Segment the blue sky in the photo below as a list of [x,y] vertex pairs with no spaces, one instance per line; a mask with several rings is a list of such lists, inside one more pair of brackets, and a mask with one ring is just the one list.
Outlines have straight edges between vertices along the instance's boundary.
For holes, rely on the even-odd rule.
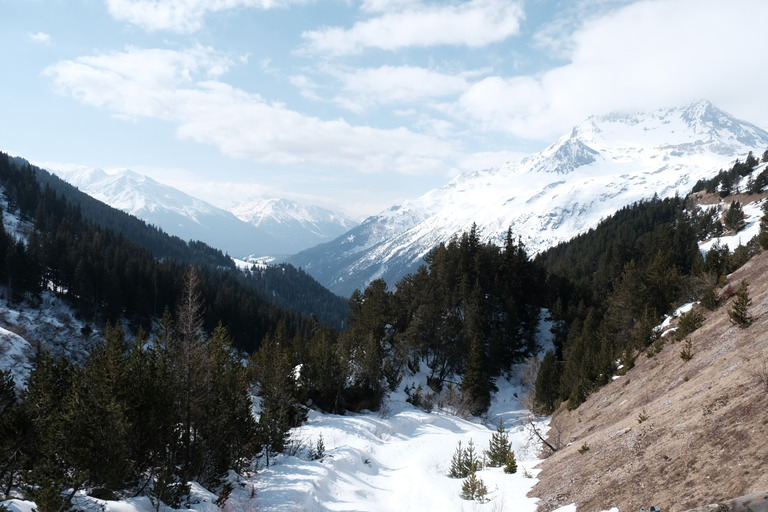
[[78,166],[136,170],[222,207],[252,195],[267,194],[318,204],[361,218],[442,185],[458,173],[499,165],[544,147],[591,114],[675,106],[705,99],[739,117],[768,129],[768,61],[763,23],[768,17],[768,3],[763,0],[460,0],[439,2],[419,0],[0,0],[0,149],[52,169]]

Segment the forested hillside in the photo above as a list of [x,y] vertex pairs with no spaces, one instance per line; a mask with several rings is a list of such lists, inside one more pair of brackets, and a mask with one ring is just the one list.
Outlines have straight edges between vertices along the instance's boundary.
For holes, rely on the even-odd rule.
[[159,318],[165,307],[175,309],[187,265],[195,265],[199,268],[201,293],[206,307],[204,315],[205,327],[211,331],[219,321],[227,326],[237,346],[248,351],[256,349],[264,335],[274,330],[282,322],[291,333],[309,329],[309,314],[315,314],[319,320],[340,328],[348,312],[344,299],[329,293],[303,272],[286,266],[242,272],[224,254],[199,242],[184,242],[85,195],[45,171],[11,159],[0,153],[0,184],[4,189],[10,215],[29,221],[31,228],[22,240],[3,230],[0,264],[0,282],[6,284],[11,301],[34,300],[43,289],[52,289],[72,303],[85,319],[99,323],[124,317],[148,330],[152,320]]
[[[540,254],[535,260],[547,270],[549,283],[559,290],[552,305],[552,313],[556,323],[555,351],[548,353],[542,362],[535,394],[545,411],[552,411],[561,400],[567,401],[568,408],[576,408],[593,391],[607,383],[614,374],[632,368],[637,351],[660,349],[659,334],[654,328],[679,304],[698,299],[710,310],[718,306],[714,290],[723,279],[763,248],[768,247],[765,234],[730,251],[716,243],[704,256],[698,247],[699,242],[728,232],[735,233],[744,227],[744,214],[739,200],[727,201],[725,213],[712,206],[707,206],[701,195],[706,188],[721,198],[729,197],[732,186],[747,178],[749,184],[765,180],[765,170],[755,171],[759,163],[749,154],[746,164],[738,161],[730,171],[722,172],[709,183],[696,186],[699,195],[661,200],[655,198],[623,209],[604,221],[595,229]],[[761,190],[750,186],[743,192],[753,195]],[[735,176],[725,183],[722,176]]]

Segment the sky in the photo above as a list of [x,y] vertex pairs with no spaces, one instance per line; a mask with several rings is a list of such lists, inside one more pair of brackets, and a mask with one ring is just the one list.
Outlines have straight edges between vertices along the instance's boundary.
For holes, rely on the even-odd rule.
[[256,195],[284,197],[341,211],[359,220],[445,184],[458,173],[498,166],[542,149],[591,115],[681,106],[704,99],[742,119],[768,129],[768,38],[762,24],[768,19],[766,0],[141,0],[0,0],[0,150],[50,169],[72,168],[133,169],[223,208]]

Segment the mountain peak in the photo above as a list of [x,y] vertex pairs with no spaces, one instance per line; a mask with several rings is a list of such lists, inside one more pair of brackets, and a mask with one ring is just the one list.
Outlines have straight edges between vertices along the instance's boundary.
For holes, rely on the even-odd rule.
[[704,100],[683,107],[590,117],[541,152],[531,155],[520,162],[493,169],[464,173],[446,185],[367,219],[358,227],[332,242],[296,255],[289,261],[304,268],[333,291],[345,295],[379,277],[394,285],[406,273],[416,271],[426,253],[434,247],[469,229],[473,222],[487,240],[502,243],[509,227],[533,253],[571,238],[595,226],[603,218],[628,205],[657,195],[662,198],[687,193],[699,179],[711,177],[721,168],[751,151],[764,151],[768,146],[768,132],[733,117]]

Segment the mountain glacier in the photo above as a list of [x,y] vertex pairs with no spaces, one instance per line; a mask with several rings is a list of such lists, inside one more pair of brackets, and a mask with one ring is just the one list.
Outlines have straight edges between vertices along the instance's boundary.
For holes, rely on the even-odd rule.
[[161,228],[166,232],[185,240],[200,240],[233,256],[243,258],[250,256],[277,256],[291,254],[332,239],[356,224],[350,218],[317,207],[302,205],[288,200],[256,199],[240,204],[232,211],[221,209],[148,177],[129,170],[107,173],[100,169],[81,168],[67,171],[55,170],[51,171],[82,191],[103,202]]
[[459,175],[443,187],[397,205],[367,219],[360,225],[334,240],[292,256],[288,261],[305,270],[332,291],[347,296],[357,288],[363,288],[373,279],[384,278],[390,286],[423,263],[423,256],[437,245],[470,228],[474,222],[482,239],[500,243],[509,229],[524,242],[530,254],[538,252],[596,226],[599,221],[625,206],[655,196],[664,197],[687,194],[698,179],[712,176],[738,158],[743,158],[751,151],[762,153],[768,146],[768,132],[746,122],[736,119],[704,100],[684,107],[637,113],[590,117],[544,150],[516,163]]

